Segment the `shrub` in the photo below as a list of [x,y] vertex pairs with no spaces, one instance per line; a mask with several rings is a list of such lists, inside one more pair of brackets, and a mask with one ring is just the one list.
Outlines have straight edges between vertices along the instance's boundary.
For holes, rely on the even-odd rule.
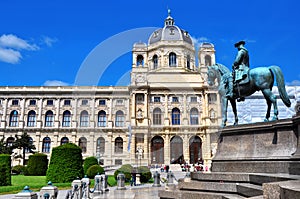
[[19,175],[20,174],[24,174],[25,168],[25,166],[21,165],[17,165],[12,168],[12,173],[15,174]]
[[128,182],[130,181],[131,177],[131,173],[133,169],[133,167],[129,164],[124,164],[126,165],[122,165],[121,168],[117,169],[114,173],[115,180],[116,178],[117,180],[117,176],[119,173],[123,173],[125,176],[125,181]]
[[48,162],[47,155],[41,153],[37,153],[33,155],[30,155],[29,158],[29,162],[28,160],[27,170],[24,174],[24,175],[35,176],[45,176],[48,166]]
[[11,158],[9,154],[0,154],[0,186],[6,186],[11,185]]
[[46,180],[49,181],[56,182],[60,183],[71,182],[78,177],[81,178],[83,177],[83,171],[82,162],[83,164],[82,156],[82,152],[81,148],[76,145],[72,143],[68,143],[63,145],[56,147],[53,148],[49,166],[47,171]]
[[84,174],[87,175],[87,171],[90,167],[94,165],[98,165],[98,161],[97,161],[96,157],[92,156],[91,157],[87,157],[84,161],[83,170],[84,170]]
[[99,174],[103,174],[104,172],[104,170],[101,166],[97,165],[93,165],[89,167],[86,174],[88,178],[89,177],[91,179],[93,179],[95,176],[96,175],[99,173]]
[[138,169],[138,171],[141,175],[140,179],[141,183],[146,183],[150,180],[152,176],[151,172],[149,168],[145,166],[142,166],[138,167],[137,171]]

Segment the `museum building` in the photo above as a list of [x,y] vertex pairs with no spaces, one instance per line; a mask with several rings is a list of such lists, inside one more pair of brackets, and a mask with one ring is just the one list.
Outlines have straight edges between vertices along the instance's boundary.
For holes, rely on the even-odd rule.
[[[155,30],[148,39],[148,44],[139,42],[133,44],[132,53],[132,60],[131,81],[129,86],[46,86],[36,87],[32,86],[16,87],[12,86],[0,87],[0,136],[10,145],[14,142],[15,134],[20,135],[25,132],[29,134],[33,143],[36,147],[36,151],[47,154],[50,159],[52,148],[69,142],[77,144],[82,149],[83,157],[95,156],[102,165],[137,164],[143,165],[195,163],[202,161],[209,166],[217,143],[216,133],[220,123],[220,98],[215,87],[209,87],[206,81],[207,66],[215,64],[215,50],[212,43],[202,43],[197,53],[189,33],[175,25],[174,20],[169,13],[162,28]],[[21,159],[14,159],[14,164],[22,164]],[[196,66],[195,56],[198,56],[198,66]],[[26,153],[27,160],[30,153]]]

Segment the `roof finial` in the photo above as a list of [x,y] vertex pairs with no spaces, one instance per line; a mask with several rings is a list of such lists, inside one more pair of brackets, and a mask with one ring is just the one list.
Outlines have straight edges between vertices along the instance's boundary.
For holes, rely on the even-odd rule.
[[168,16],[172,15],[171,14],[171,10],[169,8],[168,10]]

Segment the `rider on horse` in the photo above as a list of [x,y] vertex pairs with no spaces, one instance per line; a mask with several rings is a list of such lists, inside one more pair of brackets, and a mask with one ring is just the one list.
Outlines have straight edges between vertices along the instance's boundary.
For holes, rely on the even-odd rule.
[[[228,82],[226,97],[233,98],[233,83],[237,84],[237,85],[243,80],[247,78],[249,69],[249,57],[248,50],[244,47],[245,43],[245,41],[240,41],[234,44],[235,47],[238,48],[238,53],[236,57],[232,67],[233,73],[233,79],[231,78]],[[239,95],[238,93],[238,97],[240,97]],[[242,100],[243,100],[242,96],[241,99]]]

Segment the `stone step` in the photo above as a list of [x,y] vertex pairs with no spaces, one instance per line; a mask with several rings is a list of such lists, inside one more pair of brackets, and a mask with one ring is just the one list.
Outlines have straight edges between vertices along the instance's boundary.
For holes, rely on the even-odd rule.
[[250,182],[249,176],[250,175],[246,173],[242,173],[224,172],[221,173],[217,172],[207,173],[197,172],[192,172],[191,174],[191,178],[192,180],[205,181],[210,181],[229,182]]
[[291,180],[300,180],[300,176],[298,175],[293,175],[282,173],[271,174],[265,173],[251,173],[253,174],[249,174],[249,177],[250,183],[255,184],[262,185],[264,183],[277,182]]
[[160,199],[199,199],[197,198],[206,199],[244,199],[247,197],[240,196],[236,194],[220,193],[202,192],[197,192],[182,190],[168,191],[162,190],[164,191],[160,191],[159,194]]
[[246,197],[250,197],[259,196],[263,195],[262,186],[252,184],[248,183],[239,183],[241,184],[237,184],[237,192],[238,194]]
[[182,181],[178,183],[178,189],[181,190],[201,191],[217,192],[230,193],[237,193],[237,188],[236,183],[220,182],[209,182],[197,181],[193,180],[189,182],[183,181]]

